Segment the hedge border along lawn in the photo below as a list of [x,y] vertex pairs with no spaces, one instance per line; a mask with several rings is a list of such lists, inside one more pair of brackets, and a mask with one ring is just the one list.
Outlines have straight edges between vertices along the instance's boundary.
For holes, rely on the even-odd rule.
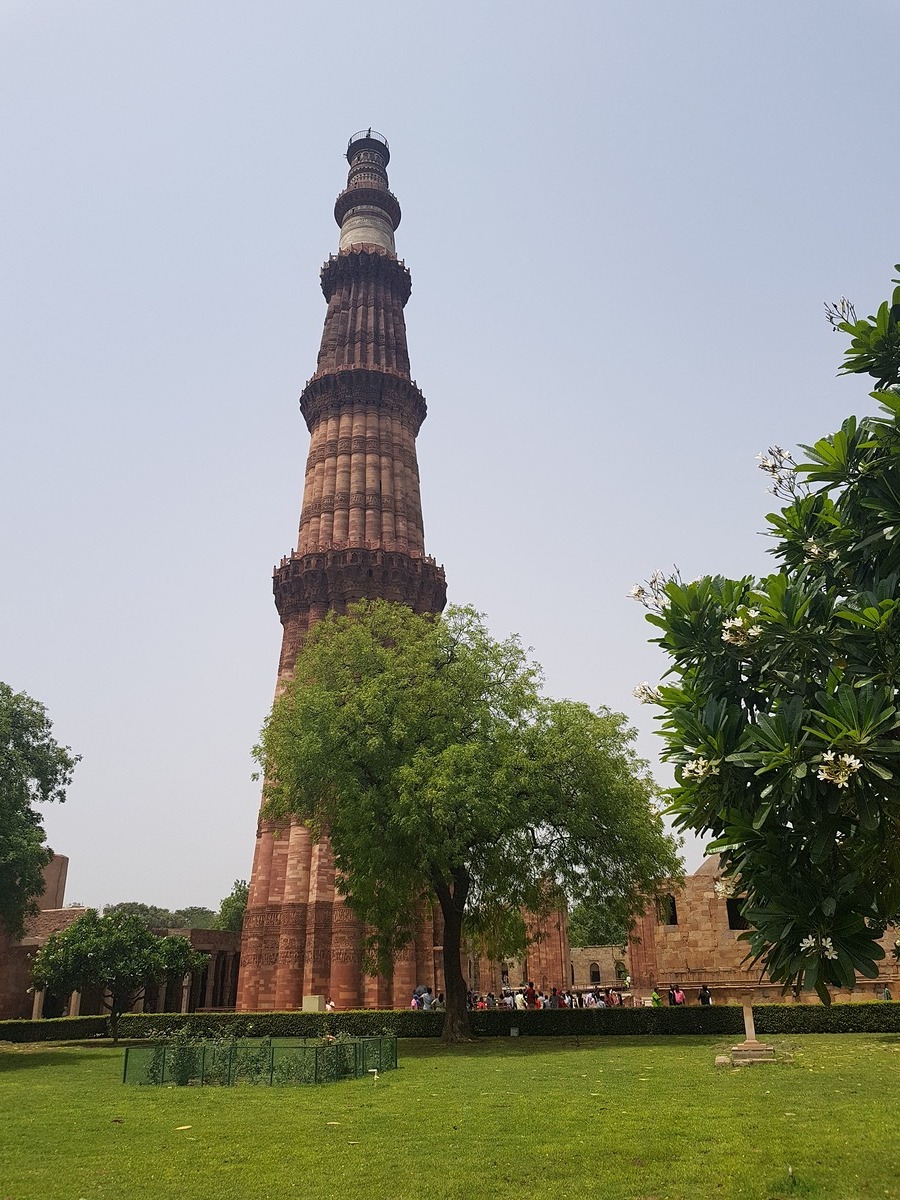
[[[444,1014],[406,1010],[353,1010],[331,1014],[302,1012],[125,1014],[120,1020],[120,1039],[129,1040],[170,1033],[187,1024],[196,1035],[311,1037],[343,1031],[352,1036],[373,1036],[386,1030],[402,1038],[439,1038]],[[515,1027],[521,1036],[693,1035],[739,1035],[744,1031],[741,1008],[735,1005],[682,1007],[589,1009],[542,1011],[485,1010],[470,1014],[474,1034],[483,1037],[508,1037]],[[807,1033],[900,1033],[900,1002],[862,1002],[831,1005],[760,1005],[753,1010],[758,1035],[795,1035]],[[110,1036],[106,1015],[37,1020],[0,1021],[0,1042],[73,1041]]]

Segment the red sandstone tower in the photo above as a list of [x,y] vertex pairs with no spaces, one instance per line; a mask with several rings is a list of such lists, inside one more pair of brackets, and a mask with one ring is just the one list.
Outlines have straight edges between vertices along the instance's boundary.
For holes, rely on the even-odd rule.
[[[297,547],[274,572],[274,596],[284,633],[277,680],[289,679],[306,631],[329,610],[342,612],[355,600],[380,597],[405,604],[419,612],[441,612],[447,599],[444,572],[425,552],[415,438],[427,412],[424,397],[410,377],[404,311],[411,289],[410,272],[395,254],[394,234],[402,213],[387,181],[388,145],[382,136],[368,129],[349,139],[347,188],[338,195],[334,211],[340,230],[339,252],[322,267],[321,284],[328,305],[316,371],[303,390],[300,406],[311,435]],[[237,1008],[244,1011],[297,1008],[305,994],[331,995],[339,1007],[406,1005],[419,980],[442,986],[433,921],[423,918],[414,943],[398,958],[392,980],[363,976],[360,925],[335,891],[333,861],[327,841],[314,843],[307,829],[296,822],[282,827],[260,820],[243,934]]]

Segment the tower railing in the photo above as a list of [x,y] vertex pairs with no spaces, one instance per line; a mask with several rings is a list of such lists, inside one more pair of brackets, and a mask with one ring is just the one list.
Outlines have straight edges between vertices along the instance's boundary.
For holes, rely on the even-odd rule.
[[369,139],[380,143],[389,149],[389,144],[387,138],[370,128],[356,132],[350,138],[348,142],[348,148],[357,141]]

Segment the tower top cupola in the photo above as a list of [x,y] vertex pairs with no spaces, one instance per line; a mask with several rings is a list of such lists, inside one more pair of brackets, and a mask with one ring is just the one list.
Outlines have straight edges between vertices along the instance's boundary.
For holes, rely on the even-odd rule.
[[395,253],[394,232],[400,223],[401,211],[397,199],[389,189],[386,167],[390,159],[389,143],[382,135],[369,128],[353,135],[349,140],[346,156],[350,166],[346,187],[337,198],[334,211],[335,219],[341,230],[339,247],[341,251],[360,245],[377,246],[391,254]]

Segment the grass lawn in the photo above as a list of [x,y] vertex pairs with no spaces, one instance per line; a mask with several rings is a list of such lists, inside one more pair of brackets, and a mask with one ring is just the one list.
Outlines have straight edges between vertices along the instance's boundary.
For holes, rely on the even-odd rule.
[[810,1036],[775,1040],[780,1062],[737,1069],[715,1069],[713,1059],[729,1042],[709,1037],[485,1040],[449,1053],[433,1042],[401,1041],[399,1069],[378,1078],[312,1087],[159,1088],[124,1086],[120,1081],[124,1051],[103,1044],[0,1046],[0,1200],[349,1200],[476,1200],[506,1196],[598,1197],[602,1200],[695,1200],[800,1196],[845,1200],[868,1197],[900,1197],[900,1043],[898,1035]]

